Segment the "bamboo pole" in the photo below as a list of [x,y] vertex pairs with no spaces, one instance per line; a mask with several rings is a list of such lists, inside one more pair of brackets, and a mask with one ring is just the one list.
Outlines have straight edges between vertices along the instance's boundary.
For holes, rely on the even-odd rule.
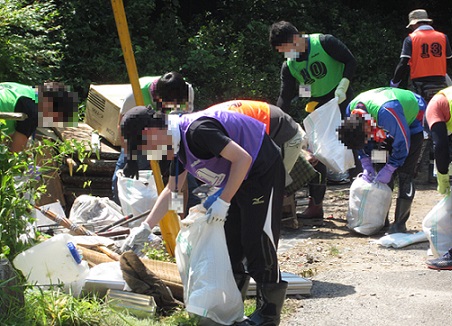
[[[131,85],[134,93],[135,101],[137,105],[144,105],[144,101],[139,84],[137,68],[131,43],[129,31],[123,3],[123,0],[111,0],[113,10],[119,37]],[[176,243],[176,237],[180,229],[179,221],[179,217],[176,212],[169,210],[160,222],[160,226],[162,237],[165,242],[168,253],[174,256]],[[157,161],[151,160],[151,167],[158,192],[159,194],[163,191],[164,186],[159,165]]]

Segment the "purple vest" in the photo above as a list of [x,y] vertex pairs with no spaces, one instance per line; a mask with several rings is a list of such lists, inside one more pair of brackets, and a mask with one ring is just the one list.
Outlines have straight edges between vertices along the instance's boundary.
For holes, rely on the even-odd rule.
[[[230,138],[248,152],[252,158],[251,168],[256,158],[261,146],[265,132],[265,125],[254,119],[244,115],[228,111],[220,111],[208,112],[203,111],[195,113],[189,114],[182,116],[179,125],[186,155],[186,160],[185,169],[194,176],[204,182],[213,186],[222,187],[226,184],[229,174],[231,162],[221,157],[214,157],[210,159],[200,159],[193,155],[187,144],[186,134],[192,122],[202,117],[210,117],[215,119],[221,123]],[[247,178],[249,171],[248,169],[245,179]]]

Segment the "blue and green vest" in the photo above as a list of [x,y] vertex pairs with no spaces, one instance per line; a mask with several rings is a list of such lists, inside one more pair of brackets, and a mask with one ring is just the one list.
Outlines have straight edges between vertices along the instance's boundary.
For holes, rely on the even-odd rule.
[[400,105],[402,106],[405,118],[409,126],[413,123],[417,116],[419,111],[419,104],[413,92],[403,89],[387,87],[381,87],[361,93],[350,102],[350,111],[356,108],[357,104],[361,102],[365,105],[367,111],[375,120],[378,126],[378,113],[381,107],[386,103],[395,100],[399,101]]

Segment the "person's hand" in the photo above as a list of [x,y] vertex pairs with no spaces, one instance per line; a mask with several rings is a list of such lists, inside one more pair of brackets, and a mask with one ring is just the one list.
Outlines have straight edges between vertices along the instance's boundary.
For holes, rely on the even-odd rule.
[[318,160],[311,152],[307,150],[303,150],[302,152],[303,152],[305,158],[313,167],[317,165],[319,161]]
[[148,238],[152,231],[148,223],[142,222],[140,226],[135,228],[131,229],[129,236],[126,239],[121,247],[121,252],[129,251],[130,250],[134,251],[137,255],[141,255],[141,251],[144,247],[144,242],[148,242]]
[[389,183],[391,181],[392,175],[397,168],[389,164],[386,164],[378,173],[374,180],[375,182],[379,182],[385,184]]
[[390,87],[397,88],[398,88],[399,85],[401,81],[400,81],[396,83],[393,82],[393,80],[390,80]]
[[450,193],[450,178],[449,174],[442,174],[438,172],[437,173],[437,185],[438,183],[437,190],[438,192],[443,195],[449,195]]
[[360,159],[362,167],[363,167],[363,172],[361,177],[367,182],[369,183],[373,182],[373,181],[375,177],[375,171],[372,163],[370,157],[364,156],[366,157],[364,157]]
[[123,173],[125,177],[132,178],[136,178],[138,181],[139,177],[139,172],[138,165],[137,161],[133,160],[128,160],[123,169]]
[[346,98],[346,93],[349,86],[350,82],[347,78],[342,78],[337,87],[334,94],[338,99],[338,104],[341,104]]
[[217,198],[206,212],[207,222],[208,223],[210,223],[214,221],[220,222],[224,222],[226,219],[227,213],[230,205],[231,204],[226,202],[220,198]]

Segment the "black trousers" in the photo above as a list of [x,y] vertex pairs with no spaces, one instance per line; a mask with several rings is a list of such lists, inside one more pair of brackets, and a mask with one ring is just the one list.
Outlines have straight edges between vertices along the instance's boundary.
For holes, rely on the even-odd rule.
[[244,260],[246,264],[246,269],[252,278],[258,283],[277,283],[281,279],[277,257],[277,250],[280,234],[280,227],[282,216],[282,206],[285,183],[285,171],[282,159],[279,155],[272,167],[263,174],[254,176],[245,180],[232,200],[225,225],[225,233],[232,267],[234,274],[240,274],[245,272]]

